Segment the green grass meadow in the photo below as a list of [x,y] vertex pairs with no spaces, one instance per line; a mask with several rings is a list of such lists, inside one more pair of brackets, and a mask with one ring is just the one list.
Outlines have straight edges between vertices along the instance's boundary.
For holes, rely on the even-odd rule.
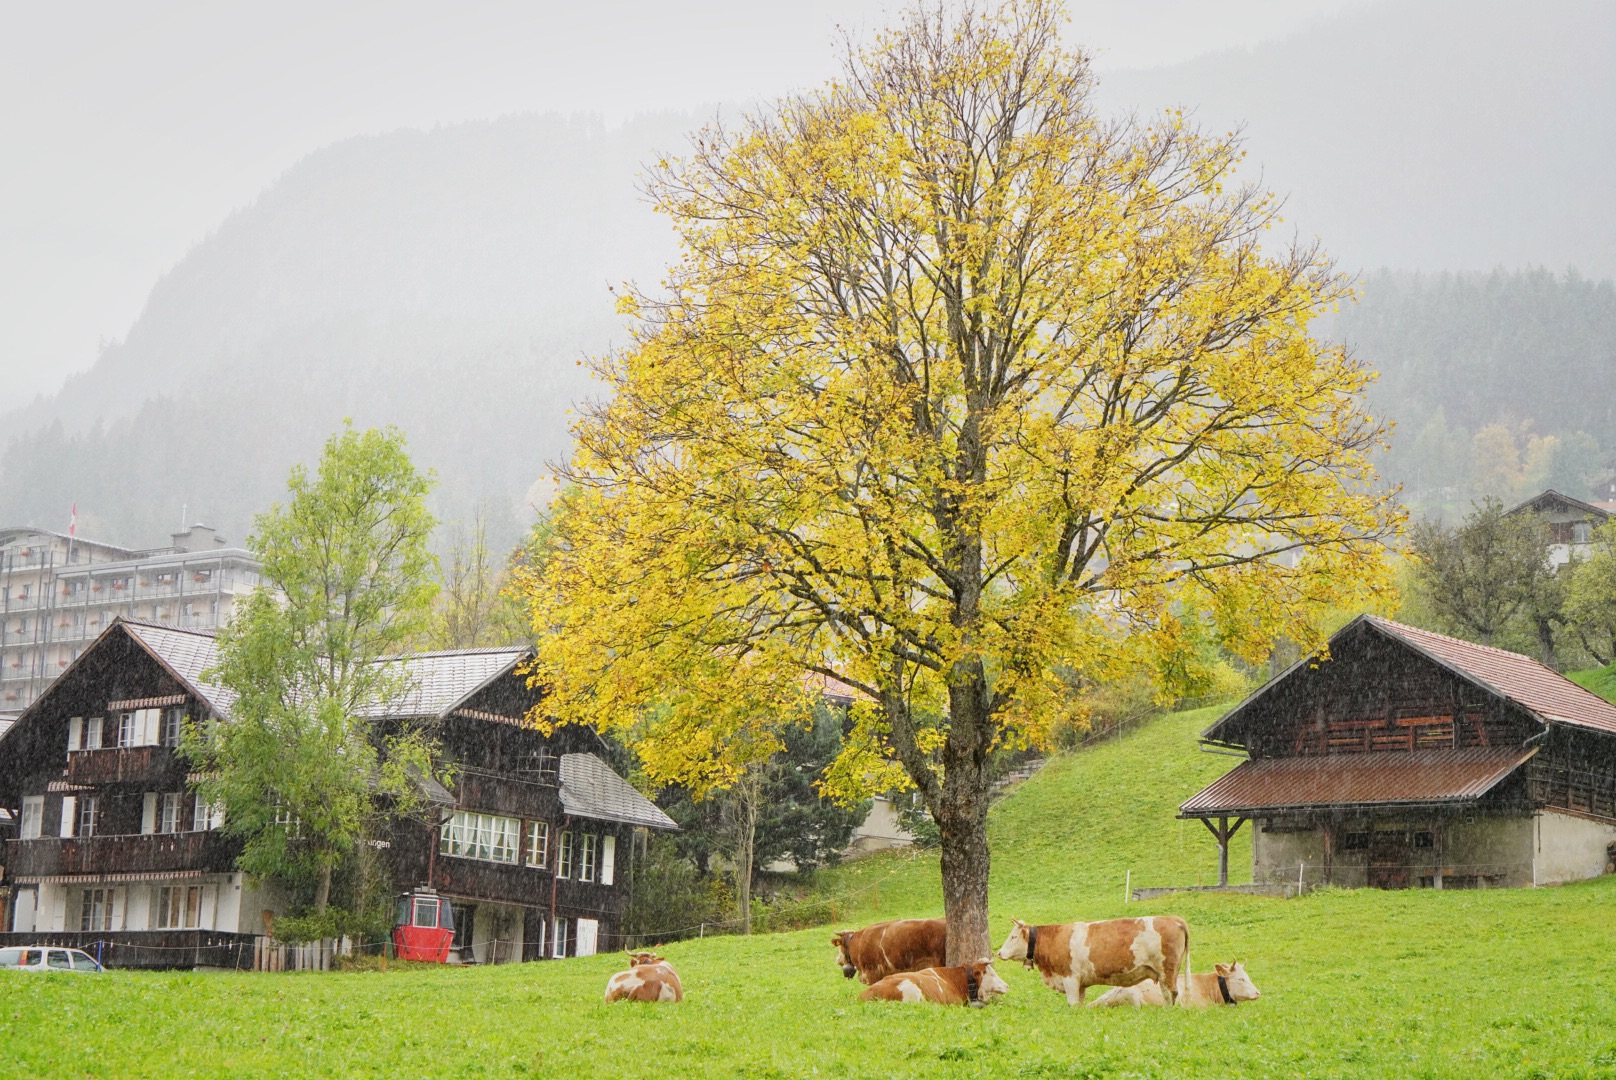
[[[1125,905],[1122,885],[1212,880],[1216,850],[1202,826],[1173,819],[1175,804],[1233,763],[1198,750],[1193,736],[1216,712],[1170,716],[1131,735],[1058,760],[996,807],[992,819],[994,933],[1001,936],[1011,915],[1038,921],[1174,912],[1190,920],[1194,969],[1239,957],[1264,993],[1255,1004],[1205,1010],[1075,1010],[1018,965],[999,964],[1012,992],[987,1010],[862,1003],[833,965],[827,929],[671,943],[663,950],[682,974],[688,1000],[676,1007],[601,1003],[613,957],[476,969],[424,966],[339,974],[110,974],[104,977],[10,975],[0,980],[0,1076],[37,1077],[1209,1077],[1616,1077],[1616,879],[1552,889],[1478,892],[1324,890],[1299,900],[1204,895]],[[815,889],[835,902],[836,926],[939,911],[936,855],[871,857],[820,875]],[[1250,871],[1244,832],[1231,858],[1237,880]]]

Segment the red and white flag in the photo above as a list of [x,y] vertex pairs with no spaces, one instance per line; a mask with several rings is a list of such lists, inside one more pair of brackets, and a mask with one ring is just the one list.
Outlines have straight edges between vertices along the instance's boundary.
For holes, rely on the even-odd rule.
[[71,538],[76,535],[76,501],[73,502],[70,514],[70,521],[68,529],[68,534]]

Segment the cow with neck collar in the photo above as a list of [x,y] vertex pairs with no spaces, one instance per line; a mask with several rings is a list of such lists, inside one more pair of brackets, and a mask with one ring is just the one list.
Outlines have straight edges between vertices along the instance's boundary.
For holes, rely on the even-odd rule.
[[[1181,973],[1179,978],[1177,1004],[1184,1007],[1208,1007],[1238,1004],[1257,1000],[1261,995],[1241,963],[1235,960],[1230,964],[1216,964],[1214,972],[1193,974]],[[1150,980],[1131,987],[1116,987],[1091,1003],[1088,1007],[1108,1007],[1165,1005],[1166,1001],[1157,982]]]
[[875,982],[860,994],[860,1001],[886,1000],[913,1003],[922,1001],[943,1004],[958,1004],[981,1007],[1008,991],[1008,985],[994,971],[990,961],[980,961],[953,967],[929,967],[919,971],[894,973]]
[[1179,974],[1188,959],[1189,937],[1186,921],[1173,915],[1088,922],[1035,925],[1012,919],[1012,929],[997,955],[1000,960],[1021,960],[1027,967],[1036,967],[1048,987],[1065,995],[1070,1006],[1082,1005],[1087,987],[1097,985],[1127,987],[1155,979],[1168,1002],[1176,1000]]

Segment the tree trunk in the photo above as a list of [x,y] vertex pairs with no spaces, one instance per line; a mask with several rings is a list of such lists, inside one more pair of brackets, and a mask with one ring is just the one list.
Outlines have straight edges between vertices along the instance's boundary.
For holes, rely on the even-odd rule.
[[1538,636],[1542,663],[1552,669],[1556,668],[1557,659],[1554,630],[1552,623],[1546,619],[1539,619],[1537,623]]
[[953,966],[989,958],[991,954],[988,920],[988,886],[990,859],[986,833],[986,792],[978,797],[979,805],[969,805],[937,814],[941,843],[941,872],[947,932],[947,964]]
[[331,865],[323,865],[321,869],[314,902],[316,914],[322,914],[326,911],[329,901],[331,887],[332,869]]
[[979,661],[965,660],[956,665],[956,678],[950,689],[950,728],[943,752],[944,768],[942,788],[933,815],[939,828],[941,844],[941,870],[947,933],[947,964],[957,965],[991,958],[988,921],[988,888],[990,860],[986,831],[988,800],[987,752],[993,738],[985,676]]
[[734,802],[735,854],[735,871],[738,913],[742,935],[751,934],[751,886],[753,876],[756,826],[760,811],[761,789],[761,767],[753,765],[736,785]]

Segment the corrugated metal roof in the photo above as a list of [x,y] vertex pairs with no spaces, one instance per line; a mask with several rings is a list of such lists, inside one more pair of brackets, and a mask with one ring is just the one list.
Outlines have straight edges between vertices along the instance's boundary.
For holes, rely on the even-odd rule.
[[1511,700],[1545,721],[1616,734],[1616,706],[1529,657],[1371,616],[1363,616],[1372,625],[1497,694]]
[[1247,760],[1180,805],[1180,817],[1248,814],[1352,806],[1422,805],[1471,802],[1483,796],[1536,751],[1515,747],[1377,752]]
[[679,828],[672,819],[595,755],[586,753],[562,754],[560,765],[560,793],[563,810],[567,815],[667,830]]
[[[400,717],[443,716],[462,701],[522,660],[528,651],[522,647],[422,652],[381,661],[393,667],[402,666],[408,680],[403,693],[366,711],[364,715]],[[227,688],[204,679],[202,674],[219,662],[217,644],[212,633],[124,620],[121,624],[209,705],[217,715],[227,716],[237,697]]]
[[206,701],[212,711],[219,716],[228,716],[238,696],[227,687],[203,678],[203,673],[218,663],[217,641],[212,633],[177,628],[122,619],[120,624],[195,693]]
[[383,662],[394,668],[402,665],[409,688],[402,694],[368,711],[368,715],[403,717],[444,716],[455,706],[495,678],[513,667],[528,654],[521,646],[422,653],[392,658]]

